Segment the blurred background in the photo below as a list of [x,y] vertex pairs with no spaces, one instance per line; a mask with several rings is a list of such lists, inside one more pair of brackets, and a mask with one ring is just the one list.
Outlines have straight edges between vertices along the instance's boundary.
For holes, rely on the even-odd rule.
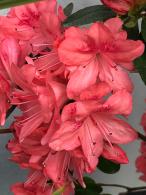
[[[135,160],[139,153],[140,141],[137,141],[137,142],[124,146],[129,158],[129,163],[130,164],[121,166],[121,171],[113,175],[109,175],[101,173],[100,171],[96,171],[92,176],[96,181],[100,183],[113,184],[119,184],[126,185],[132,187],[136,187],[146,185],[146,183],[143,182],[138,179],[139,175],[136,171],[135,164]],[[23,181],[25,180],[26,173],[24,170],[20,170],[19,167],[8,160],[10,156],[10,155],[6,149],[5,146],[10,138],[11,138],[11,135],[0,135],[0,195],[10,195],[12,194],[9,189],[12,183]],[[146,88],[142,82],[138,74],[132,72],[131,76],[135,86],[134,97],[134,106],[132,115],[130,116],[128,120],[131,125],[135,128],[140,131],[142,131],[142,129],[139,125],[141,117],[144,111],[146,106],[144,102],[144,100],[146,96]],[[74,4],[74,11],[88,6],[95,5],[99,4],[100,1],[96,0],[71,0]],[[124,192],[124,189],[110,187],[104,187],[104,191],[105,193],[109,193],[113,195],[118,195],[119,192]],[[58,0],[58,2],[64,6],[71,2],[70,0]],[[13,119],[12,115],[8,120],[6,127],[9,127]],[[0,13],[2,15],[6,14],[7,10],[2,10]]]

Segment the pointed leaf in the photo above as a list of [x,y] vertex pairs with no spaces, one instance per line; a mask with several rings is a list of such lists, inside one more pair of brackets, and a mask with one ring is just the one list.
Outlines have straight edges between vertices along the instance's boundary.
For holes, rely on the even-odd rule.
[[0,0],[0,9],[3,9],[11,7],[20,5],[34,2],[37,2],[39,0]]
[[73,3],[69,3],[64,9],[64,13],[66,16],[70,16],[72,14],[73,8],[74,7]]
[[100,157],[98,167],[97,168],[103,172],[109,174],[113,174],[119,171],[120,169],[120,164],[113,163],[113,162],[106,159],[102,157]]
[[146,86],[146,51],[140,58],[136,59],[134,63],[136,68],[140,75],[142,79]]
[[76,12],[69,16],[65,22],[64,23],[65,26],[72,26],[70,25],[78,26],[92,23],[98,21],[103,21],[105,20],[116,16],[116,14],[108,8],[106,6],[102,5],[95,5],[97,6],[93,6],[87,7]]

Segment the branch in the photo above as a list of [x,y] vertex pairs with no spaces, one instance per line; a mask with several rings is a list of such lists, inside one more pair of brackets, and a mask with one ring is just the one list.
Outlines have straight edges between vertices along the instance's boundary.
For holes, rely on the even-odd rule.
[[146,136],[145,136],[139,132],[138,133],[139,140],[140,138],[142,141],[146,141]]
[[12,113],[15,109],[17,107],[14,105],[13,104],[7,112],[6,118],[8,118]]
[[13,133],[13,130],[11,129],[0,129],[0,134],[4,134]]
[[98,183],[97,185],[101,186],[110,187],[124,188],[125,189],[129,192],[130,189],[131,191],[131,188],[127,186],[116,184],[108,184]]
[[122,188],[127,190],[127,192],[133,192],[142,190],[146,190],[146,186],[138,187],[134,187],[134,188],[123,185],[115,184],[108,184],[98,183],[97,185],[101,186],[110,187]]

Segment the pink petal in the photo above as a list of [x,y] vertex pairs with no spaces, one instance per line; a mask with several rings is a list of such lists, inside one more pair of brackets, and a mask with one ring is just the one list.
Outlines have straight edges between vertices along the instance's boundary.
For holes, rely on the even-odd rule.
[[56,151],[67,150],[72,150],[78,147],[80,144],[78,137],[80,125],[77,125],[75,122],[67,121],[63,123],[62,123],[61,127],[59,129],[54,135],[52,138],[52,140],[49,145],[52,149]]
[[106,20],[107,21],[103,24],[106,26],[107,26],[110,31],[114,34],[114,37],[117,41],[118,39],[125,40],[127,39],[127,32],[123,30],[122,31],[123,22],[120,18],[116,17],[114,18],[113,18]]
[[11,69],[12,64],[18,65],[18,60],[20,53],[20,48],[17,41],[13,38],[8,38],[4,40],[3,40],[0,47],[0,55],[1,59],[6,71],[7,71],[7,73],[12,80],[12,76]]
[[90,86],[94,84],[95,84],[97,78],[98,72],[98,64],[96,62],[92,61],[91,63],[85,66],[81,66],[72,74],[71,75],[70,79],[67,86],[67,93],[68,97],[73,99],[79,96],[81,92]]
[[133,85],[132,81],[129,76],[128,73],[124,70],[123,70],[119,67],[115,68],[117,69],[111,68],[113,69],[109,69],[111,70],[111,75],[112,73],[113,80],[110,80],[106,78],[103,80],[107,82],[113,91],[122,90],[120,89],[125,89],[130,92],[134,91],[133,90]]
[[122,67],[122,63],[124,63],[124,68],[126,68],[125,65],[125,63],[129,63],[131,62],[143,54],[144,50],[144,45],[142,41],[124,40],[126,41],[122,40],[119,40],[115,42],[115,52],[110,52],[106,54],[112,59],[112,60],[118,64],[120,64]]
[[101,22],[97,22],[93,24],[92,24],[87,33],[89,37],[91,37],[94,41],[96,43],[96,47],[100,47],[99,48],[103,45],[101,44],[106,44],[104,43],[108,42],[113,39],[113,36],[109,29],[102,23]]
[[95,118],[98,127],[100,131],[103,135],[105,140],[116,144],[126,144],[133,141],[137,139],[137,134],[133,128],[126,122],[118,118],[113,117],[108,114],[100,114],[102,113],[94,115],[94,120]]
[[[92,42],[85,37],[86,36],[80,37],[80,35],[77,35],[79,30],[76,30],[75,32],[74,28],[69,28],[71,29],[67,30],[67,36],[65,40],[60,44],[58,51],[59,57],[61,62],[62,62],[67,65],[71,65],[73,66],[80,65],[84,65],[88,64],[91,59],[93,55],[90,50],[90,42]],[[71,32],[71,34],[69,37],[69,32]]]
[[109,94],[111,92],[111,88],[109,86],[106,82],[98,82],[100,83],[90,86],[86,89],[80,94],[80,99],[83,100],[96,100],[100,99],[105,96]]
[[90,118],[87,118],[84,123],[83,127],[80,134],[80,140],[82,145],[82,149],[89,164],[92,170],[95,170],[96,167],[98,162],[98,158],[102,152],[103,148],[103,138],[102,134],[98,130],[91,120]]
[[106,106],[107,104],[110,108],[110,112],[113,114],[118,114],[127,115],[131,114],[132,110],[132,94],[131,94],[125,90],[120,90],[118,91],[114,94],[108,98],[108,99],[105,103]]
[[106,144],[105,142],[104,147],[102,154],[103,157],[117,163],[123,164],[127,164],[129,161],[127,156],[125,152],[117,145],[114,145],[110,146],[107,142]]

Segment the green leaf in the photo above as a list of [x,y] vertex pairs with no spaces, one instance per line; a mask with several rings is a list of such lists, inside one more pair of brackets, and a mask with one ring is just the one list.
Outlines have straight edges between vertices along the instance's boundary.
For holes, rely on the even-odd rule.
[[97,21],[105,21],[105,20],[116,16],[116,14],[110,9],[103,5],[95,5],[97,6],[93,6],[87,7],[76,12],[69,16],[65,22],[64,23],[65,26],[70,26],[72,25],[77,26],[89,24]]
[[64,12],[66,16],[70,16],[72,14],[73,8],[74,7],[73,3],[68,4],[64,9]]
[[141,33],[145,42],[146,42],[146,18],[143,18],[141,28]]
[[80,185],[76,185],[75,194],[78,195],[90,195],[88,194],[93,195],[97,195],[102,192],[102,187],[98,185],[97,185],[93,179],[88,177],[84,177],[84,181],[86,185],[86,189],[83,189]]
[[138,24],[132,28],[128,28],[125,26],[123,26],[124,30],[126,30],[128,35],[128,39],[137,40],[139,39],[139,29]]
[[119,171],[120,169],[120,164],[113,163],[113,162],[106,159],[102,157],[100,157],[99,163],[97,168],[103,172],[109,174],[113,174]]
[[135,66],[141,77],[145,85],[146,85],[146,51],[142,56],[134,61]]
[[39,0],[0,0],[0,9],[3,9],[11,7],[20,5],[34,2],[37,2]]

